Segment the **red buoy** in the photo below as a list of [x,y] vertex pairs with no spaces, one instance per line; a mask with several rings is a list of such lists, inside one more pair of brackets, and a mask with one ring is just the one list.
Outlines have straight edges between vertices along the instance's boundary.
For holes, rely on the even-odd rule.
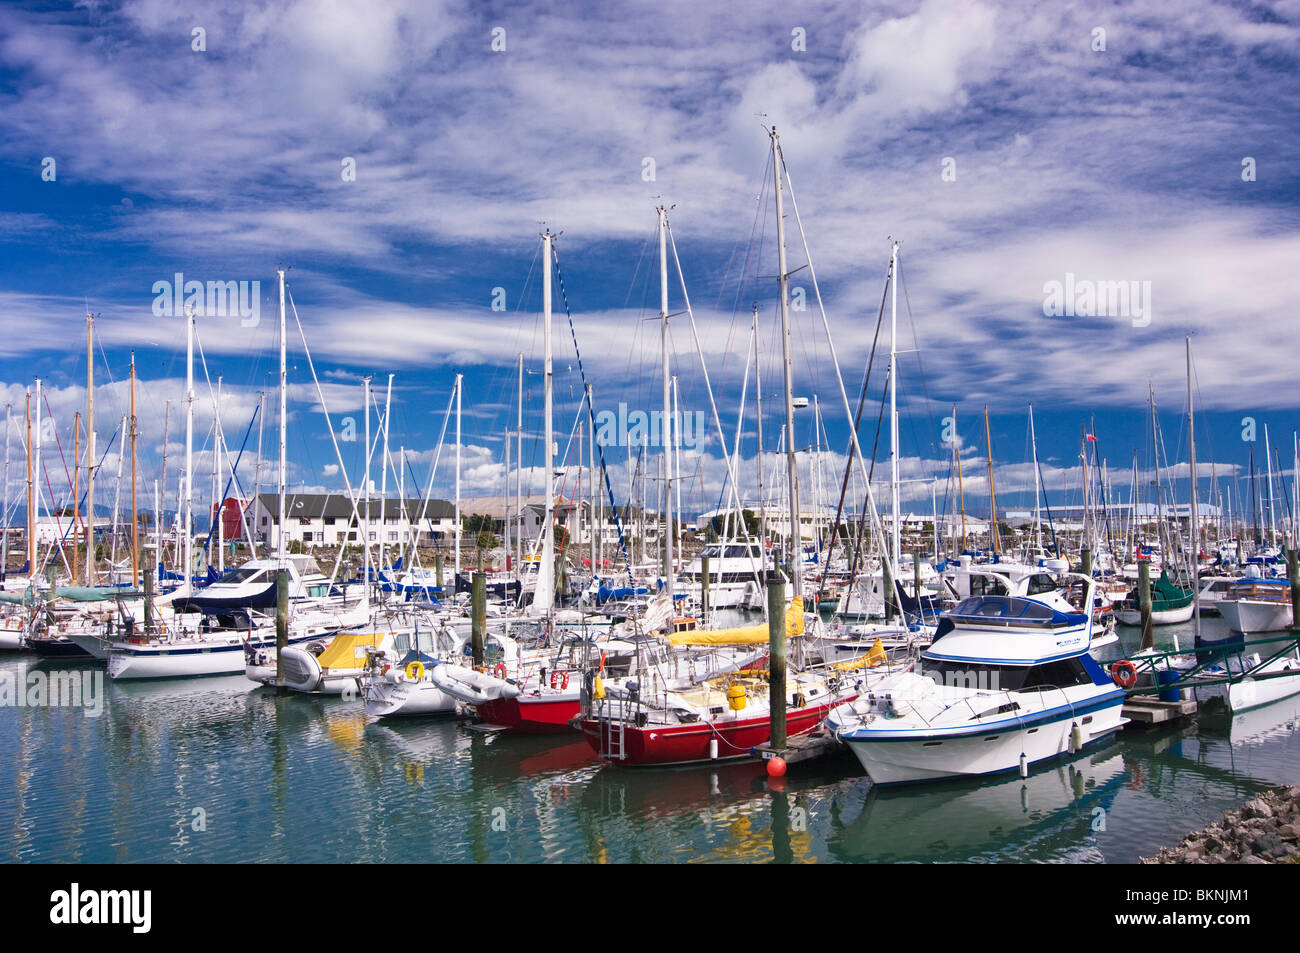
[[787,766],[785,761],[781,758],[775,757],[767,760],[766,765],[766,770],[769,777],[783,777],[786,773]]

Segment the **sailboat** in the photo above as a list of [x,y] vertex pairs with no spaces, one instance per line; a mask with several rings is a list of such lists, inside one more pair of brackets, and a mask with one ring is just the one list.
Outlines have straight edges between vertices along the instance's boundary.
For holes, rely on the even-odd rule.
[[286,551],[285,487],[286,473],[287,379],[284,270],[278,271],[280,298],[280,373],[279,554],[272,560],[254,560],[215,586],[211,606],[197,605],[213,587],[194,591],[192,487],[194,314],[187,311],[187,401],[186,464],[184,480],[184,584],[161,601],[186,604],[201,611],[177,613],[153,626],[154,619],[132,629],[128,638],[113,643],[108,653],[108,675],[114,679],[145,679],[237,674],[246,672],[246,653],[271,652],[277,644],[274,617],[263,613],[278,571],[286,571],[295,583],[291,604],[294,624],[288,639],[290,645],[316,641],[345,629],[366,623],[369,617],[368,604],[347,604],[342,597],[330,598],[327,578],[311,572],[315,564],[307,557],[290,557]]
[[[1149,388],[1149,397],[1155,458],[1156,517],[1162,537],[1162,552],[1166,553],[1159,578],[1151,584],[1151,625],[1168,625],[1184,623],[1192,619],[1196,607],[1197,587],[1184,588],[1170,576],[1170,567],[1175,564],[1177,548],[1172,539],[1164,539],[1164,519],[1163,487],[1160,474],[1160,432],[1154,404],[1154,393]],[[1143,624],[1138,590],[1135,586],[1126,599],[1115,604],[1115,616],[1124,625],[1137,626]],[[1194,578],[1200,571],[1193,551],[1191,574]],[[1195,512],[1195,483],[1192,492],[1193,512]],[[1199,543],[1188,547],[1195,552],[1199,550]],[[1198,532],[1193,532],[1193,536],[1199,540]],[[1144,558],[1140,551],[1137,558]]]
[[[702,763],[728,759],[755,758],[757,746],[772,741],[772,694],[781,690],[766,669],[768,625],[764,624],[719,632],[701,631],[674,634],[667,639],[667,647],[694,643],[714,650],[696,657],[666,651],[639,662],[637,675],[593,683],[590,700],[579,720],[584,736],[602,760],[626,766]],[[789,290],[783,214],[784,161],[777,132],[772,128],[770,134],[777,230],[778,280],[783,343],[787,486],[789,509],[790,595],[783,624],[787,640],[803,634],[805,621],[800,552],[801,524],[794,433],[794,409]],[[785,725],[789,736],[816,730],[833,707],[856,696],[856,681],[837,672],[827,675],[793,669],[784,674]],[[669,232],[666,211],[660,206],[661,318],[666,343],[668,312],[666,251]],[[748,646],[753,650],[750,659],[716,651],[724,646]],[[683,281],[686,314],[692,313]],[[768,606],[769,613],[779,611],[776,605]],[[667,591],[671,596],[671,573]]]

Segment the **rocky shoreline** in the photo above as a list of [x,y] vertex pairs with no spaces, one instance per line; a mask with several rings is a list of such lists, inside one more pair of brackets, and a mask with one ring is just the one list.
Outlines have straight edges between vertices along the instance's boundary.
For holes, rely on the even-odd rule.
[[1222,820],[1190,835],[1175,847],[1162,849],[1153,857],[1140,859],[1142,864],[1209,864],[1232,863],[1255,864],[1300,862],[1300,785],[1267,791],[1247,802],[1240,810],[1227,813]]

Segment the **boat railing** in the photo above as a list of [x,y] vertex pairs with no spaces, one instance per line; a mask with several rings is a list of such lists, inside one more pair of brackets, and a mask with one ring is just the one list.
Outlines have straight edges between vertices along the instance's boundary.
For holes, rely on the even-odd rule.
[[[1149,694],[1154,690],[1179,690],[1190,687],[1223,684],[1231,685],[1246,679],[1261,681],[1278,677],[1295,677],[1295,673],[1286,671],[1269,673],[1260,671],[1272,662],[1288,656],[1295,658],[1300,651],[1300,634],[1280,633],[1273,637],[1224,643],[1219,645],[1198,645],[1190,652],[1181,651],[1149,652],[1133,658],[1123,660],[1133,667],[1139,683],[1143,674],[1149,675],[1153,684],[1140,686],[1136,683],[1124,690],[1129,694]],[[1266,657],[1262,650],[1256,653],[1260,661],[1248,660],[1246,649],[1252,646],[1269,646],[1273,650]],[[1190,669],[1175,669],[1173,663],[1186,659],[1190,653],[1196,661]],[[1163,682],[1159,677],[1160,673],[1167,676]],[[1229,663],[1237,661],[1237,670]]]

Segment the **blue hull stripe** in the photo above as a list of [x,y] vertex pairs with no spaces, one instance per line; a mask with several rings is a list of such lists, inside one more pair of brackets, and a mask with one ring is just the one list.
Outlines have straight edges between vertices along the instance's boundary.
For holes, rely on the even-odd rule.
[[924,728],[892,730],[888,729],[859,728],[841,735],[844,741],[907,742],[969,738],[1009,729],[1021,730],[1066,720],[1123,704],[1126,694],[1123,690],[1118,689],[1073,705],[1059,706],[1019,718],[1011,718],[954,728],[928,729]]

